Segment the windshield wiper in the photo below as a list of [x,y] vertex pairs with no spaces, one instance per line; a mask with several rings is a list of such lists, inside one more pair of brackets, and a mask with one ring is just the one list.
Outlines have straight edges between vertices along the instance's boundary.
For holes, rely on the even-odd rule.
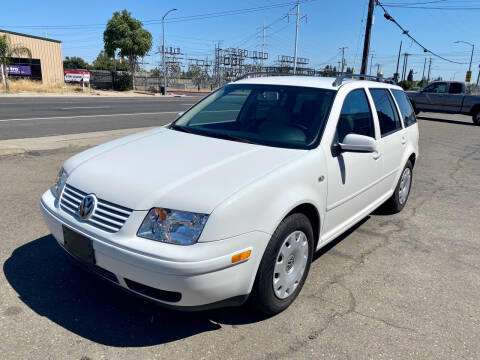
[[171,129],[176,130],[187,133],[195,134],[195,132],[190,129],[186,127],[173,124],[172,124],[168,127]]
[[215,137],[217,137],[223,139],[230,140],[247,143],[254,144],[258,145],[258,143],[252,140],[237,136],[231,134],[225,133],[207,132],[209,133],[205,133],[205,135],[209,135]]
[[187,133],[199,135],[206,136],[214,137],[223,139],[230,140],[258,145],[258,143],[252,140],[246,139],[241,137],[226,133],[222,133],[207,131],[194,131],[188,127],[184,126],[180,126],[175,124],[172,124],[168,127],[171,129],[176,130]]

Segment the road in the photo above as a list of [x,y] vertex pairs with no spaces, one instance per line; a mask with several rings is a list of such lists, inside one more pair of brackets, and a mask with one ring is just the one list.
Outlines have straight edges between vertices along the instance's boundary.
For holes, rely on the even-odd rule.
[[84,148],[72,148],[0,157],[0,306],[0,355],[6,359],[160,359],[171,358],[201,359],[475,359],[480,359],[480,224],[478,220],[480,197],[480,127],[473,126],[469,117],[423,114],[419,117],[421,153],[414,170],[414,185],[406,209],[397,215],[389,216],[376,212],[317,254],[302,292],[291,307],[279,315],[269,318],[256,315],[244,307],[189,314],[166,310],[131,296],[83,272],[69,261],[44,225],[39,208],[40,195],[52,184],[61,163]]
[[130,128],[135,128],[162,125],[175,119],[178,113],[187,109],[203,96],[169,97],[165,98],[159,97],[148,97],[143,97],[7,97],[0,97],[0,140],[26,138],[79,133]]

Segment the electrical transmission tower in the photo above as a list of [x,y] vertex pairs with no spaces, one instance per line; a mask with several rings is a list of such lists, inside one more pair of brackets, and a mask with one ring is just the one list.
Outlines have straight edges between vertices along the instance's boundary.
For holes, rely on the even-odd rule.
[[297,59],[298,45],[299,25],[302,19],[305,19],[305,23],[307,20],[307,15],[305,14],[301,14],[300,11],[300,0],[297,0],[297,1],[294,7],[295,11],[295,13],[290,13],[286,14],[286,16],[289,20],[290,16],[295,16],[296,22],[294,53],[294,55],[293,74],[296,74],[297,66]]

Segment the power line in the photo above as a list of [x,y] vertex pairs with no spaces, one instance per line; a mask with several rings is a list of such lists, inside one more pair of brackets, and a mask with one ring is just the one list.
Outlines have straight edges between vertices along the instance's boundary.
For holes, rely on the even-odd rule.
[[[199,14],[180,17],[173,17],[164,23],[179,22],[184,22],[188,21],[208,19],[216,17],[223,17],[227,16],[248,14],[248,13],[265,11],[277,8],[295,6],[297,2],[304,3],[314,2],[319,0],[299,0],[297,1],[272,4],[256,7],[233,10],[228,10],[217,12]],[[102,27],[106,25],[106,23],[99,23],[97,24],[81,24],[59,25],[2,25],[3,28],[26,28],[35,29],[39,28],[43,30],[48,29],[82,29],[87,28]],[[161,19],[152,19],[150,20],[139,20],[145,25],[161,24]]]
[[425,53],[429,53],[436,57],[448,62],[458,64],[464,65],[468,63],[465,63],[459,62],[448,59],[430,50],[429,50],[418,41],[403,27],[391,16],[379,0],[375,0],[378,6],[380,6],[384,12],[384,17],[388,20],[392,22],[401,30],[402,30],[403,35],[405,35],[410,38],[410,39],[420,47],[422,48]]

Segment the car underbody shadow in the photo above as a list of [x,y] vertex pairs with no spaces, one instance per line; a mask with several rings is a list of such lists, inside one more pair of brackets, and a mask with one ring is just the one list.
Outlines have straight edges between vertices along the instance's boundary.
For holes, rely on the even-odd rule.
[[[64,252],[51,234],[30,242],[17,248],[4,264],[3,269],[6,278],[21,300],[35,312],[68,330],[87,339],[107,346],[126,347],[141,347],[162,344],[186,338],[202,332],[218,330],[224,325],[234,326],[262,321],[271,317],[256,312],[248,303],[243,307],[219,309],[201,312],[184,312],[167,309],[156,304],[128,293],[85,271],[79,266]],[[367,217],[317,252],[314,256],[313,261],[318,259],[364,224],[371,217]]]
[[170,310],[146,300],[127,293],[85,271],[74,263],[60,247],[52,236],[48,235],[37,239],[16,249],[4,264],[3,268],[6,278],[21,300],[34,311],[75,334],[104,345],[122,347],[140,347],[161,344],[189,337],[202,332],[218,330],[222,327],[221,323],[230,324],[240,324],[260,321],[266,318],[241,307],[193,313]]
[[326,253],[337,245],[344,240],[367,222],[371,217],[372,216],[367,216],[360,221],[352,227],[347,230],[342,234],[332,241],[323,247],[313,255],[312,263],[321,257]]
[[417,119],[422,120],[424,120],[434,122],[459,125],[475,126],[475,125],[471,119],[470,117],[470,122],[466,122],[454,120],[444,119],[435,118],[420,116],[422,115],[417,115]]

